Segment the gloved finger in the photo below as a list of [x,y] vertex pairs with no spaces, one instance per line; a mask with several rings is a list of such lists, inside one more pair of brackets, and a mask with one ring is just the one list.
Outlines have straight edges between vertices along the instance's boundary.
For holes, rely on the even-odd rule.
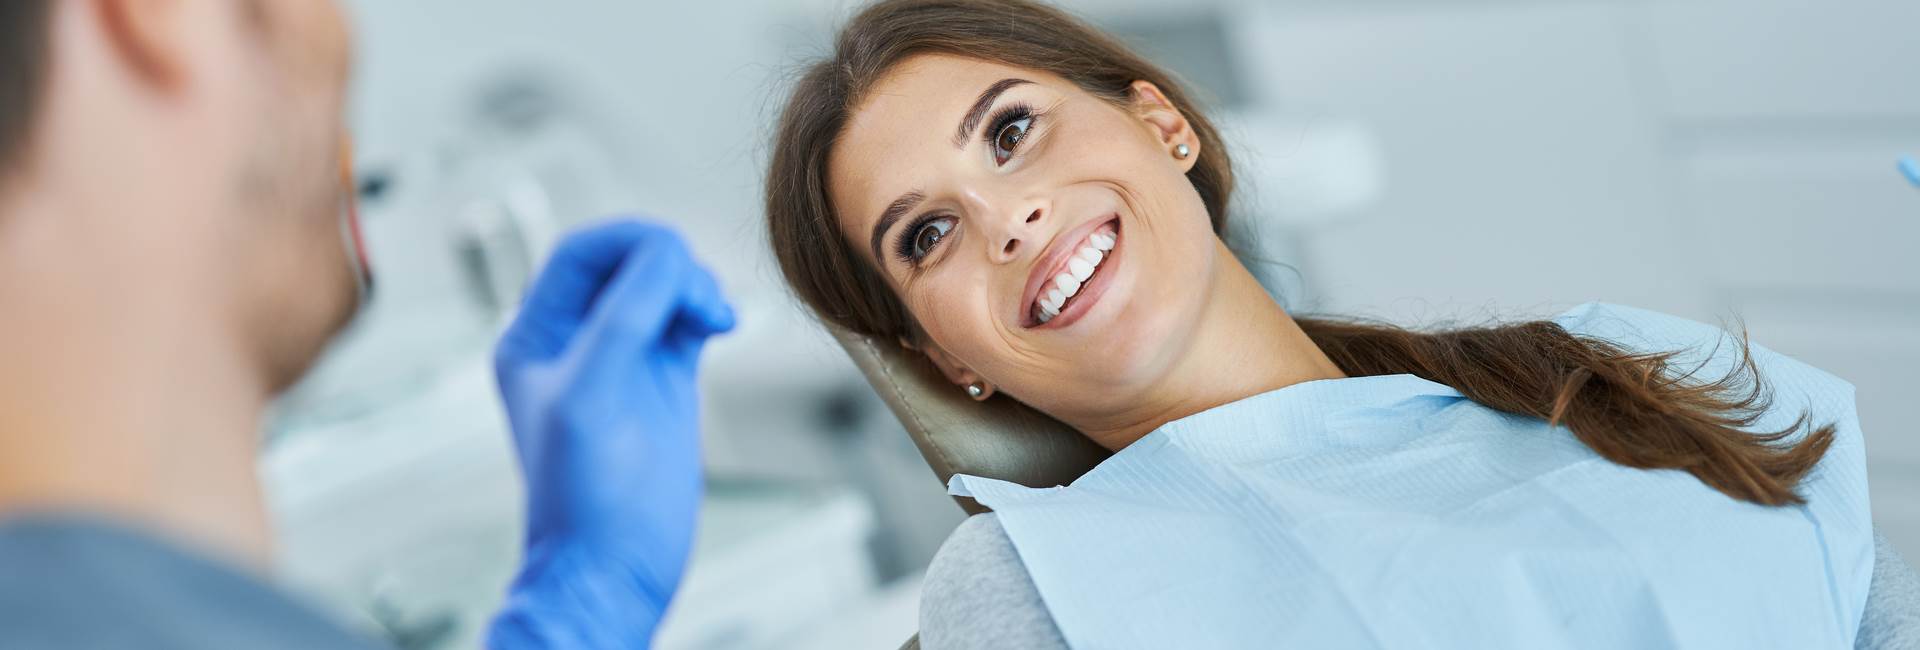
[[712,275],[704,270],[698,270],[688,279],[689,284],[681,309],[669,326],[658,349],[671,363],[690,368],[696,365],[699,354],[705,343],[712,336],[730,331],[737,323],[735,312],[726,301]]
[[680,313],[676,318],[689,320],[686,330],[697,331],[704,336],[725,333],[736,327],[737,317],[712,273],[695,263],[686,279]]
[[[591,307],[587,327],[591,331],[581,343],[591,347],[585,353],[596,359],[626,364],[645,356],[661,339],[666,330],[688,307],[691,295],[705,292],[717,296],[711,277],[694,263],[682,240],[668,229],[661,228],[658,233],[639,242],[622,263],[614,277]],[[700,298],[711,304],[712,299]]]
[[548,359],[560,353],[585,321],[596,298],[621,267],[626,257],[642,241],[669,231],[662,227],[630,219],[620,219],[584,228],[571,233],[557,246],[530,289],[520,310],[501,341],[501,352]]

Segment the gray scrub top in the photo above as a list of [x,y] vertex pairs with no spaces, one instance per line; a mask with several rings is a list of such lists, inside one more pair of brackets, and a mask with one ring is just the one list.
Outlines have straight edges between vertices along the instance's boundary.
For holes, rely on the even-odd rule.
[[160,650],[246,648],[307,649],[370,649],[383,647],[352,634],[275,589],[231,567],[162,542],[140,532],[97,520],[55,514],[0,519],[0,647],[10,650],[139,648]]

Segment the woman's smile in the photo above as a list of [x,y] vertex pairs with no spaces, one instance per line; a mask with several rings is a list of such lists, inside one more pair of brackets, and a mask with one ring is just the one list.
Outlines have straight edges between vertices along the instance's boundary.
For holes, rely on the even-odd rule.
[[1111,283],[1112,273],[1106,272],[1117,264],[1120,218],[1116,216],[1093,220],[1060,235],[1034,264],[1020,304],[1024,306],[1023,327],[1031,329],[1056,329],[1070,326],[1090,310]]

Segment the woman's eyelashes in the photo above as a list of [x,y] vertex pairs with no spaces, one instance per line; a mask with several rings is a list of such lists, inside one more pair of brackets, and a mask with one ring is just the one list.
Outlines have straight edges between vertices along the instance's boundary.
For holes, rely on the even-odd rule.
[[896,245],[896,253],[899,259],[911,266],[918,267],[951,232],[957,223],[953,216],[926,215],[917,219],[902,230]]
[[999,110],[988,123],[989,127],[983,131],[983,137],[992,155],[996,165],[1004,165],[1012,159],[1033,132],[1037,117],[1031,107],[1025,104],[1013,104]]
[[[982,136],[997,166],[1003,166],[1012,160],[1035,132],[1040,116],[1027,104],[1012,104],[997,111],[982,132]],[[917,269],[938,247],[957,225],[957,219],[950,215],[929,214],[913,221],[902,229],[895,246],[897,258]]]

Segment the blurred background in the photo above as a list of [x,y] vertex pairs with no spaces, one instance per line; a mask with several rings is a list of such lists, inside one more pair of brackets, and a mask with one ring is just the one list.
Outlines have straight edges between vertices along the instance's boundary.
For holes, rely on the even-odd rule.
[[[406,649],[473,647],[517,560],[521,493],[487,363],[492,338],[557,232],[603,214],[643,212],[676,224],[719,275],[743,315],[743,328],[712,347],[705,370],[711,486],[693,569],[659,642],[665,648],[893,648],[915,631],[920,572],[961,514],[850,362],[787,296],[765,246],[758,203],[768,130],[796,64],[823,53],[835,28],[859,3],[819,0],[671,3],[486,0],[354,0],[361,59],[353,109],[364,210],[384,293],[314,375],[279,405],[264,466],[282,536],[282,575],[321,605]],[[1838,374],[1858,385],[1878,524],[1910,558],[1920,558],[1920,435],[1912,399],[1920,383],[1920,191],[1894,170],[1899,154],[1920,154],[1920,3],[1896,1],[1275,0],[1271,2],[1079,0],[1065,6],[1122,35],[1198,86],[1221,118],[1243,169],[1239,237],[1265,261],[1254,267],[1292,309],[1425,324],[1550,315],[1579,302],[1604,299],[1747,328],[1758,341]]]

